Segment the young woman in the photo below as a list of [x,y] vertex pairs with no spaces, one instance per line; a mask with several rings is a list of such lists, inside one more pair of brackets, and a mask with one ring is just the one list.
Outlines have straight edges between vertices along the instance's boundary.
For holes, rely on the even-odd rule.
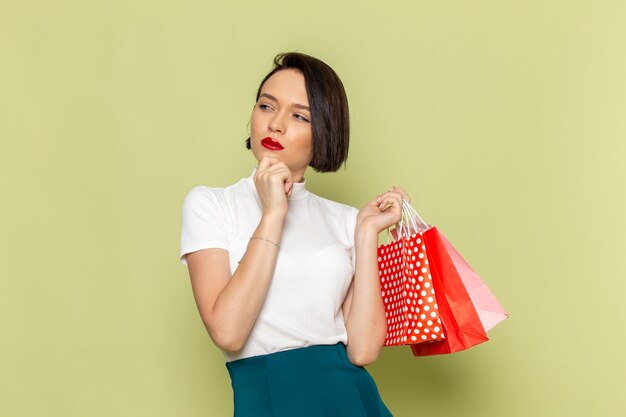
[[386,320],[380,291],[377,262],[378,233],[401,220],[402,199],[411,200],[401,188],[394,188],[375,197],[360,210],[313,194],[306,189],[305,173],[308,167],[320,172],[336,172],[347,159],[349,138],[348,104],[343,85],[334,71],[322,61],[302,53],[284,53],[274,58],[274,68],[261,82],[251,117],[251,133],[245,144],[259,162],[249,176],[226,188],[194,187],[184,199],[182,215],[181,261],[188,266],[194,295],[201,317],[212,340],[224,353],[234,392],[235,417],[357,417],[392,416],[379,395],[376,385],[364,366],[375,361],[383,345],[386,332]]

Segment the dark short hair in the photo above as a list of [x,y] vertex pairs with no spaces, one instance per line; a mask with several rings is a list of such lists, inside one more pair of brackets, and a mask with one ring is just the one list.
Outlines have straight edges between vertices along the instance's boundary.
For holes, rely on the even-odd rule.
[[[256,101],[258,101],[264,83],[276,72],[287,69],[294,69],[303,74],[311,112],[312,144],[312,159],[309,165],[317,172],[336,172],[347,159],[349,147],[349,111],[347,97],[342,82],[333,69],[321,60],[302,53],[289,52],[278,54],[273,60],[274,67],[261,82],[256,95]],[[246,148],[250,149],[250,137],[246,141]]]

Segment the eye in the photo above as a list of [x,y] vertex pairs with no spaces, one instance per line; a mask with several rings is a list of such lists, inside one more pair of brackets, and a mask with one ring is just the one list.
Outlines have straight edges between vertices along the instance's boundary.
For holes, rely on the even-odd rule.
[[268,111],[272,109],[268,104],[261,103],[257,105],[260,109],[264,111]]
[[304,116],[298,113],[294,114],[294,116],[296,119],[306,122],[309,122],[309,120]]

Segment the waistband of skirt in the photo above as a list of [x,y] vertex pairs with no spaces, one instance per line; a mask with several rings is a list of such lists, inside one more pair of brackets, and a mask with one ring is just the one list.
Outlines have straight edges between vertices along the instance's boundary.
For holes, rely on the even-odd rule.
[[329,358],[343,359],[347,359],[346,347],[341,341],[333,345],[315,345],[304,347],[285,350],[268,354],[260,355],[234,360],[235,361],[226,362],[226,366],[229,370],[233,370],[259,367],[268,368],[289,366],[290,363],[297,364],[302,364],[303,362],[314,363],[319,360],[323,363],[327,362]]

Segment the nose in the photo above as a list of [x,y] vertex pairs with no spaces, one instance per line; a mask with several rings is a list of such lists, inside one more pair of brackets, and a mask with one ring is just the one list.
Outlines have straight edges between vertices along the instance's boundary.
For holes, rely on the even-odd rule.
[[272,132],[286,133],[285,132],[286,127],[285,120],[285,116],[281,113],[283,112],[276,112],[270,120],[268,124],[268,129]]

